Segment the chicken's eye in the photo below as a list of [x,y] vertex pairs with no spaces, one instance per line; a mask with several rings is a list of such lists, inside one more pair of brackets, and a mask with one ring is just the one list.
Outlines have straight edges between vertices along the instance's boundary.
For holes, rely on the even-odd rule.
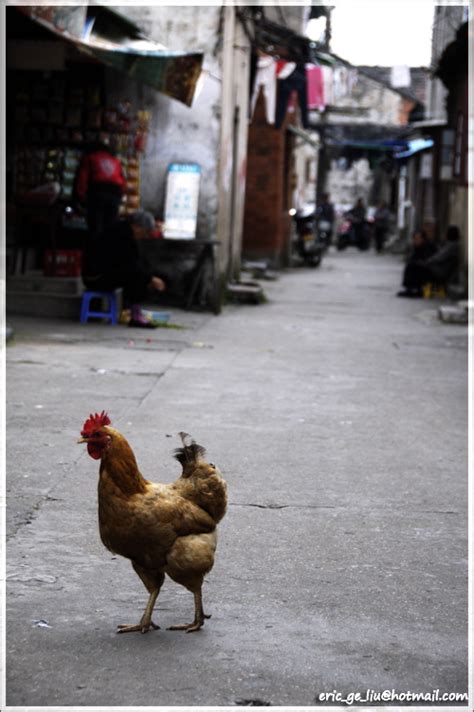
[[215,469],[215,465],[213,463],[209,463],[209,466],[213,468],[214,469]]

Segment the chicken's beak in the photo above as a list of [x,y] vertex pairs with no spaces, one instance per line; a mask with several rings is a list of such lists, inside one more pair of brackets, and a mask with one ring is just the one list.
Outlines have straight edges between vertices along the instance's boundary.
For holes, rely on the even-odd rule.
[[87,443],[89,441],[86,438],[82,437],[77,441],[77,444]]

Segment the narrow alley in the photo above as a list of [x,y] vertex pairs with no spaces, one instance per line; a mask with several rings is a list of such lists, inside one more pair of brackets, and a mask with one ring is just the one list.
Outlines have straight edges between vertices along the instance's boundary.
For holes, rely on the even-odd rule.
[[[11,316],[15,337],[7,346],[7,706],[153,706],[320,705],[320,694],[336,690],[343,695],[367,691],[467,693],[467,490],[468,346],[467,327],[439,322],[436,299],[396,299],[403,269],[400,257],[349,250],[343,253],[329,252],[319,269],[294,269],[263,285],[269,301],[259,306],[226,306],[221,316],[172,309],[172,321],[187,328],[140,332],[125,327]],[[103,410],[130,442],[145,478],[170,483],[180,472],[172,456],[180,431],[189,432],[221,469],[228,484],[230,507],[221,525],[215,566],[204,588],[204,608],[212,617],[200,632],[188,635],[165,628],[192,616],[192,594],[167,579],[154,612],[162,630],[118,637],[115,626],[139,619],[148,594],[127,560],[111,555],[100,542],[97,524],[98,465],[76,441],[88,413]]]

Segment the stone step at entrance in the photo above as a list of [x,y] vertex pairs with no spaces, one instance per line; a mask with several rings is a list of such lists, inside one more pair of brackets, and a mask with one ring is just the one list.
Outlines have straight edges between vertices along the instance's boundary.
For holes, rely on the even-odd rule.
[[82,297],[84,289],[81,278],[63,277],[46,277],[39,273],[27,273],[27,274],[8,277],[6,287],[6,314],[12,314],[79,319]]

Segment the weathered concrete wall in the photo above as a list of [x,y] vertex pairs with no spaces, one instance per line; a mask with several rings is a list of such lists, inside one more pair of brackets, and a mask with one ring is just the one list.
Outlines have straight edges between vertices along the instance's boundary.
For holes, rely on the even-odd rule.
[[173,50],[201,50],[205,53],[203,87],[190,108],[146,88],[132,87],[140,105],[152,112],[152,121],[147,150],[142,162],[142,201],[144,206],[160,213],[164,201],[166,168],[171,161],[192,161],[200,164],[202,169],[198,224],[198,237],[218,239],[221,243],[218,252],[220,273],[237,274],[240,268],[245,190],[248,121],[249,63],[249,42],[236,18],[235,7],[179,7],[121,6],[116,9],[127,16],[143,29],[147,36]]
[[235,8],[227,7],[223,9],[223,36],[221,57],[222,79],[222,102],[220,148],[220,159],[218,181],[218,214],[217,235],[221,243],[219,251],[221,273],[226,273],[229,278],[237,277],[239,272],[242,238],[245,191],[249,92],[249,60],[248,41],[236,17]]
[[327,175],[326,190],[330,193],[332,203],[339,205],[346,205],[348,208],[355,204],[357,198],[362,198],[367,206],[373,182],[373,173],[370,168],[368,160],[364,158],[353,162],[349,168],[343,168],[335,159],[331,163],[331,168]]
[[117,76],[117,91],[123,98],[125,89],[138,106],[151,111],[152,116],[147,148],[142,160],[142,174],[141,193],[143,206],[159,214],[162,210],[164,202],[166,170],[170,162],[195,162],[201,165],[202,172],[197,233],[199,237],[216,237],[218,198],[217,184],[218,168],[221,94],[221,72],[217,47],[219,36],[220,7],[179,7],[141,6],[117,6],[113,8],[133,21],[153,40],[171,49],[184,51],[201,50],[205,52],[204,67],[205,72],[203,88],[190,108],[177,101],[145,87],[140,87],[134,82],[125,83],[122,76]]
[[375,81],[359,72],[357,79],[350,94],[335,99],[331,104],[339,109],[346,108],[357,111],[357,113],[337,114],[337,123],[371,123],[383,125],[399,125],[402,96],[384,85]]
[[264,6],[265,17],[272,22],[277,23],[299,34],[304,35],[310,8],[302,6],[293,6],[275,3],[275,6],[269,5]]
[[229,261],[227,267],[228,277],[233,278],[239,278],[241,257],[246,185],[249,99],[249,83],[250,61],[249,42],[240,23],[235,23],[234,30],[232,77],[233,92],[231,109],[232,113],[233,133],[233,169],[232,210],[230,218],[229,241]]

